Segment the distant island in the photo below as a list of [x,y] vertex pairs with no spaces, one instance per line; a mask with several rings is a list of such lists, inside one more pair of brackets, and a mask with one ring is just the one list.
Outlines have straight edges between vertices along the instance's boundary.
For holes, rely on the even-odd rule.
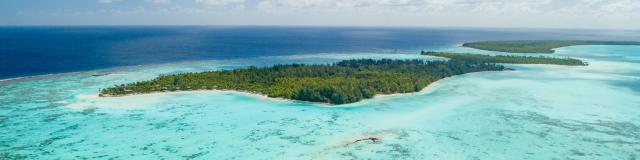
[[163,92],[203,90],[231,90],[262,94],[270,97],[312,102],[335,104],[344,104],[356,102],[373,97],[379,94],[389,94],[418,92],[432,83],[444,78],[467,73],[487,71],[501,71],[510,69],[495,63],[538,64],[548,64],[578,66],[587,65],[578,59],[565,58],[510,56],[495,56],[472,54],[423,51],[420,54],[448,58],[450,59],[446,61],[408,60],[398,60],[384,59],[380,60],[364,59],[346,60],[331,64],[283,64],[266,67],[250,67],[242,69],[202,72],[198,73],[185,73],[173,75],[163,75],[151,80],[119,85],[101,90],[99,96],[106,97]]
[[528,56],[502,55],[497,55],[493,56],[489,55],[474,54],[466,53],[458,53],[440,52],[426,51],[422,51],[421,54],[425,55],[449,58],[454,59],[474,59],[486,62],[495,63],[500,63],[523,64],[551,64],[556,65],[579,66],[585,66],[588,64],[578,59],[570,58],[558,58],[550,57]]
[[569,40],[516,40],[512,41],[484,41],[480,42],[464,43],[463,46],[482,50],[494,51],[514,53],[552,53],[556,52],[552,49],[563,47],[581,45],[640,45],[640,42],[626,41],[591,41]]

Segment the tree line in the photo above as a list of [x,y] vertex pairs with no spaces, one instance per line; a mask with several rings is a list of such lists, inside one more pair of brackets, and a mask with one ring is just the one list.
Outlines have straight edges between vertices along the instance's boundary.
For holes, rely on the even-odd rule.
[[588,64],[578,59],[570,58],[563,58],[535,56],[526,56],[504,55],[497,55],[493,56],[489,55],[474,54],[466,53],[453,53],[441,52],[425,51],[421,51],[421,55],[425,55],[457,59],[469,59],[469,60],[473,59],[483,61],[485,62],[498,63],[527,64],[552,64],[557,65],[580,66],[584,66]]

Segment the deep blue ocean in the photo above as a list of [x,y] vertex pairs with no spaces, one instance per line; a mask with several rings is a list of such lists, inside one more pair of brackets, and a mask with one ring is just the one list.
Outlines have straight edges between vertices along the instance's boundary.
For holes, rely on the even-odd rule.
[[117,27],[95,26],[85,26],[83,27],[0,27],[0,79],[47,74],[90,70],[114,67],[198,60],[243,58],[250,57],[300,54],[331,53],[377,52],[384,53],[410,52],[422,49],[434,49],[456,45],[466,42],[484,40],[537,39],[586,39],[609,40],[639,40],[639,31],[598,31],[590,30],[512,29],[448,28],[375,28],[353,27],[267,27],[183,26],[177,27],[141,26]]

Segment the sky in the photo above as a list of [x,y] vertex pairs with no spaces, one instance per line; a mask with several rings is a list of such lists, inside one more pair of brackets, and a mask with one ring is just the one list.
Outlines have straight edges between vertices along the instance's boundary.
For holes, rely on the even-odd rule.
[[282,25],[305,26],[398,26],[421,27],[495,27],[518,28],[581,28],[604,29],[640,29],[640,0],[0,0],[0,25]]

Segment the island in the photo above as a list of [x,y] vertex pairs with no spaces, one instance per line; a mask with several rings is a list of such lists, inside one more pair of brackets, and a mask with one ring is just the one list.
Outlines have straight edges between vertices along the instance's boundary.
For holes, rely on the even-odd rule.
[[205,90],[228,90],[246,92],[264,95],[269,97],[328,104],[343,104],[352,103],[371,98],[377,95],[418,92],[432,83],[448,77],[475,72],[513,70],[497,63],[532,64],[548,64],[574,66],[583,66],[588,64],[577,59],[565,58],[499,55],[495,56],[463,53],[453,53],[422,51],[422,55],[434,56],[448,58],[444,60],[423,60],[361,59],[345,60],[330,64],[281,64],[264,67],[252,67],[230,70],[223,70],[194,73],[184,73],[172,75],[161,75],[154,79],[150,80],[118,85],[100,90],[99,97],[111,97],[162,92]]
[[465,43],[461,46],[483,50],[504,52],[515,53],[552,53],[556,52],[552,49],[563,47],[581,45],[640,45],[640,42],[628,41],[594,41],[572,40],[514,40],[510,41],[486,41],[467,43]]
[[424,55],[434,56],[455,59],[474,59],[486,62],[497,63],[523,64],[549,64],[556,65],[579,66],[585,66],[588,64],[582,60],[571,58],[565,57],[567,58],[546,57],[538,56],[527,56],[505,55],[493,55],[495,56],[478,54],[464,53],[437,52],[431,51],[421,51],[421,54]]
[[163,75],[151,80],[119,85],[101,90],[99,96],[103,97],[177,91],[208,90],[231,90],[262,94],[270,97],[331,104],[343,104],[356,102],[373,97],[378,94],[410,93],[419,91],[436,81],[444,78],[467,73],[487,71],[500,71],[505,70],[504,66],[479,60],[454,58],[446,61],[410,60],[399,60],[383,59],[379,60],[367,59],[346,60],[331,64],[283,64],[266,67],[250,67],[241,69],[229,70],[211,71],[196,73],[186,73],[171,75]]

